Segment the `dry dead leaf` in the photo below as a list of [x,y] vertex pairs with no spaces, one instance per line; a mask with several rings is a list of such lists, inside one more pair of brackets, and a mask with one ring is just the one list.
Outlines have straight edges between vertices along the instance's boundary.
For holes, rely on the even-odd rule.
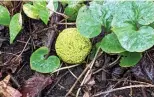
[[90,94],[88,92],[84,92],[84,93],[83,97],[90,97]]
[[10,79],[10,75],[9,75],[5,78],[3,79],[5,80],[0,81],[0,94],[4,95],[2,96],[5,97],[21,97],[22,95],[19,91],[15,89],[8,84]]
[[44,75],[38,74],[40,75],[35,75],[31,77],[31,78],[27,80],[21,91],[23,96],[21,97],[34,97],[38,95],[46,86],[52,83],[52,81],[50,77],[45,77]]
[[135,67],[131,68],[131,70],[133,74],[136,78],[137,79],[144,80],[142,81],[150,82],[154,83],[154,68],[153,61],[150,60],[148,56],[144,56],[142,59]]
[[83,97],[90,97],[91,93],[89,92],[92,90],[92,86],[95,84],[95,80],[94,79],[92,76],[92,72],[90,72],[90,73],[87,77],[84,84],[85,86],[84,93]]

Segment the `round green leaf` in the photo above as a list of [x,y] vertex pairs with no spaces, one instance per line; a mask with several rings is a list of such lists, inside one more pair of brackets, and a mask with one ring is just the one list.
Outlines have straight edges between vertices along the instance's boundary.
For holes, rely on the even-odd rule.
[[127,23],[129,23],[135,26],[139,25],[137,24],[145,25],[149,25],[149,24],[154,22],[154,2],[152,1],[139,1],[141,2],[137,1],[125,1],[123,2],[119,2],[117,6],[119,7],[116,10],[116,14],[114,16],[112,23],[112,27],[123,27],[127,26]]
[[133,10],[131,9],[133,9],[132,6],[132,1],[128,1],[130,2],[127,1],[123,2],[119,2],[117,6],[119,7],[116,9],[116,13],[114,15],[111,26],[114,28],[115,27],[124,27],[129,26],[126,24],[131,23],[133,24],[136,18],[137,14],[135,14]]
[[125,1],[119,3],[118,6],[116,13],[114,16],[112,23],[113,31],[117,35],[118,39],[120,42],[123,48],[127,50],[127,51],[134,52],[142,52],[148,49],[154,45],[154,29],[148,26],[142,26],[144,25],[148,25],[153,22],[154,22],[153,11],[154,13],[154,2],[150,1],[149,2],[143,1],[137,2],[139,1]]
[[101,25],[102,21],[102,18],[101,20],[102,14],[102,10],[101,12],[102,8],[101,5],[98,4],[93,2],[93,3],[90,4],[90,6],[85,6],[81,7],[78,13],[78,14],[76,22],[77,26],[78,29],[81,34],[82,35],[88,38],[91,38],[96,36],[100,34],[102,29],[102,23]]
[[150,48],[154,45],[154,29],[152,27],[146,26],[144,26],[140,27],[136,32],[136,28],[134,26],[130,25],[129,26],[120,28],[114,28],[113,30],[117,36],[122,47],[128,51],[131,52],[142,52]]
[[38,9],[33,6],[34,5],[28,4],[24,4],[23,6],[23,10],[25,14],[29,17],[33,19],[39,19],[39,14],[38,11],[39,13]]
[[142,1],[138,2],[136,1],[134,5],[137,6],[138,9],[134,8],[136,12],[137,10],[138,12],[136,13],[139,13],[138,18],[138,23],[144,25],[148,25],[154,22],[154,2],[152,1]]
[[77,27],[80,33],[84,36],[88,38],[91,38],[96,36],[100,34],[103,27],[104,27],[107,32],[110,32],[111,24],[112,18],[113,20],[113,15],[114,15],[117,4],[117,2],[106,2],[103,4],[101,4],[97,2],[91,2],[89,6],[84,6],[81,8],[80,9],[78,13],[77,19],[76,21]]
[[123,2],[120,2],[116,11],[116,13],[113,19],[112,24],[113,27],[122,27],[127,26],[127,23],[129,23],[135,26],[137,26],[139,24],[144,25],[148,25],[153,22],[154,22],[154,16],[153,18],[154,12],[153,14],[154,10],[154,2],[150,1],[146,2],[147,1],[139,1],[141,2],[135,1],[137,2],[133,1],[127,1]]
[[42,73],[49,73],[54,72],[58,67],[59,69],[60,63],[60,61],[58,57],[56,56],[49,56],[46,60],[44,56],[49,52],[47,51],[49,51],[47,47],[42,47],[38,49],[34,52],[33,53],[30,58],[30,63],[31,69],[35,70]]
[[1,5],[0,6],[0,24],[3,25],[8,26],[10,22],[10,14],[7,8],[6,8]]
[[9,28],[10,32],[9,31],[10,37],[10,43],[13,43],[14,40],[22,28],[22,18],[21,13],[16,13],[18,14],[15,14],[12,18],[10,22]]
[[116,35],[113,33],[106,35],[103,39],[100,46],[102,50],[106,52],[107,53],[120,53],[125,51],[125,50],[121,45],[119,42],[119,40],[118,40]]
[[142,58],[142,54],[141,53],[131,52],[125,52],[121,54],[122,56],[122,57],[120,61],[120,66],[124,67],[128,67],[135,66],[141,59]]

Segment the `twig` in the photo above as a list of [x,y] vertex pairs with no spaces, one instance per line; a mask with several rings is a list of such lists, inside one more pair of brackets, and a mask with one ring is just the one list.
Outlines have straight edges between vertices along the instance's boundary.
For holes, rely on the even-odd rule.
[[52,85],[52,87],[48,90],[47,95],[51,92],[51,91],[60,81],[67,73],[68,75],[68,71],[66,72],[58,79],[54,85]]
[[80,80],[82,77],[86,72],[89,68],[89,66],[87,66],[80,75],[77,79],[73,85],[70,89],[65,96],[66,97],[70,94],[71,94],[71,93],[77,84],[79,80],[80,82]]
[[22,55],[28,44],[31,38],[31,36],[30,36],[25,45],[23,49],[19,55],[17,56],[16,60]]
[[117,63],[121,56],[117,56],[119,57],[113,62],[108,65],[108,67],[112,67]]
[[[117,62],[120,58],[120,56],[118,56],[118,58],[114,61],[107,65],[107,66],[111,67],[117,63]],[[103,70],[105,71],[104,68],[106,67],[103,67],[99,69],[96,71],[92,73],[95,74]]]
[[76,23],[56,23],[59,25],[76,25]]
[[68,18],[70,18],[68,16],[62,13],[61,13],[54,11],[55,13],[62,16],[67,19]]
[[60,68],[54,71],[53,73],[63,70],[75,67],[81,64],[75,64],[77,65],[68,66]]
[[[134,80],[127,80],[128,82],[137,83],[141,84],[150,85],[150,83],[143,82]],[[105,79],[108,81],[120,81],[118,80],[123,81],[127,81],[124,79]]]
[[0,51],[1,54],[6,54],[10,55],[19,56],[17,54],[9,53]]
[[10,74],[9,73],[10,77],[10,78],[19,89],[21,87],[17,80]]
[[76,94],[76,97],[78,97],[80,91],[82,86],[84,85],[85,81],[90,73],[94,64],[98,54],[100,50],[100,47],[98,48],[93,60],[92,61],[89,65],[90,65],[90,67],[85,76],[81,84],[80,85],[80,86]]
[[57,12],[53,10],[49,9],[51,11],[52,11],[57,14],[62,16],[67,19],[68,17],[68,16],[62,13]]
[[[130,90],[129,96],[132,97],[133,93],[133,89],[131,87]],[[130,84],[129,82],[130,86],[132,85],[131,81]]]
[[72,76],[76,79],[77,79],[77,76],[69,69],[68,69]]
[[53,29],[53,27],[47,27],[49,28],[45,28],[41,30],[36,32],[36,33],[40,33],[44,31],[46,31],[50,29]]
[[[21,43],[26,44],[27,42],[19,40],[16,40],[16,41]],[[31,43],[27,43],[30,45],[31,45]]]
[[112,89],[107,91],[94,94],[92,97],[99,96],[104,94],[113,92],[126,89],[133,88],[139,88],[144,87],[145,88],[150,87],[154,87],[154,85],[150,84],[148,85],[134,85],[126,86],[118,88]]

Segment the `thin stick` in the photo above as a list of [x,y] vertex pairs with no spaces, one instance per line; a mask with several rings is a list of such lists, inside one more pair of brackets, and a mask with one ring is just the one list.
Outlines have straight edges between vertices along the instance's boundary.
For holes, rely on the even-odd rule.
[[28,44],[31,38],[31,36],[30,36],[25,45],[23,49],[19,55],[18,55],[16,59],[17,59],[22,55]]
[[68,16],[62,13],[57,12],[53,10],[49,9],[51,11],[52,11],[57,14],[62,16],[67,19],[68,17]]
[[77,76],[69,69],[68,69],[72,76],[76,79],[77,79]]
[[76,94],[76,97],[78,97],[80,91],[82,86],[84,85],[85,81],[90,73],[95,62],[98,54],[100,50],[100,47],[98,48],[93,60],[92,61],[89,65],[90,65],[90,67],[85,76],[81,84],[80,83],[80,88],[78,90]]
[[80,75],[73,85],[70,89],[65,96],[66,97],[68,97],[69,93],[70,95],[71,93],[77,84],[78,82],[86,72],[89,68],[89,66],[87,66]]
[[50,29],[53,29],[53,27],[47,27],[49,28],[45,28],[41,30],[36,32],[36,33],[40,33],[44,31],[46,31]]
[[7,54],[11,55],[18,56],[17,54],[9,53],[0,51],[1,54]]
[[[108,65],[106,66],[111,67],[117,63],[121,56],[117,56],[119,57],[114,61],[108,64]],[[92,73],[94,74],[98,73],[103,70],[106,71],[103,69],[106,67],[101,68],[94,72]]]
[[[27,42],[19,40],[16,40],[16,41],[21,43],[26,44]],[[30,45],[31,45],[31,43],[27,43]]]
[[113,62],[108,65],[108,67],[112,67],[117,63],[121,56],[117,56],[119,57]]
[[10,77],[10,78],[19,89],[21,86],[15,78],[10,74],[9,73]]
[[59,25],[76,25],[76,23],[56,23]]
[[56,81],[54,85],[51,86],[53,87],[49,87],[51,88],[47,91],[47,95],[50,95],[48,94],[52,91],[50,90],[53,90],[55,86],[59,83],[64,76],[70,72],[66,71],[61,77],[60,75],[60,78]]
[[[152,84],[144,82],[133,80],[126,80],[129,82],[142,84],[149,85],[150,85]],[[123,81],[127,81],[124,79],[105,79],[108,81],[120,81],[118,80]]]
[[63,70],[75,67],[81,64],[75,64],[77,65],[68,66],[60,68],[54,71],[53,73]]
[[126,89],[133,88],[138,88],[145,87],[143,88],[150,87],[154,87],[154,85],[150,84],[148,85],[132,85],[118,88],[112,89],[108,91],[98,93],[92,96],[92,97],[99,96],[104,94],[113,92]]

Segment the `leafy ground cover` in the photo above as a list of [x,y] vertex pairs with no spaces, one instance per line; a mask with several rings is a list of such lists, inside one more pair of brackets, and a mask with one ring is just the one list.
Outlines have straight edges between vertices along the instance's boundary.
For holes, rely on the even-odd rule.
[[5,97],[131,97],[154,97],[153,85],[154,81],[154,51],[153,47],[154,43],[154,2],[152,1],[100,1],[94,0],[88,1],[80,0],[76,1],[64,0],[55,1],[52,0],[48,1],[8,1],[0,2],[0,96]]

